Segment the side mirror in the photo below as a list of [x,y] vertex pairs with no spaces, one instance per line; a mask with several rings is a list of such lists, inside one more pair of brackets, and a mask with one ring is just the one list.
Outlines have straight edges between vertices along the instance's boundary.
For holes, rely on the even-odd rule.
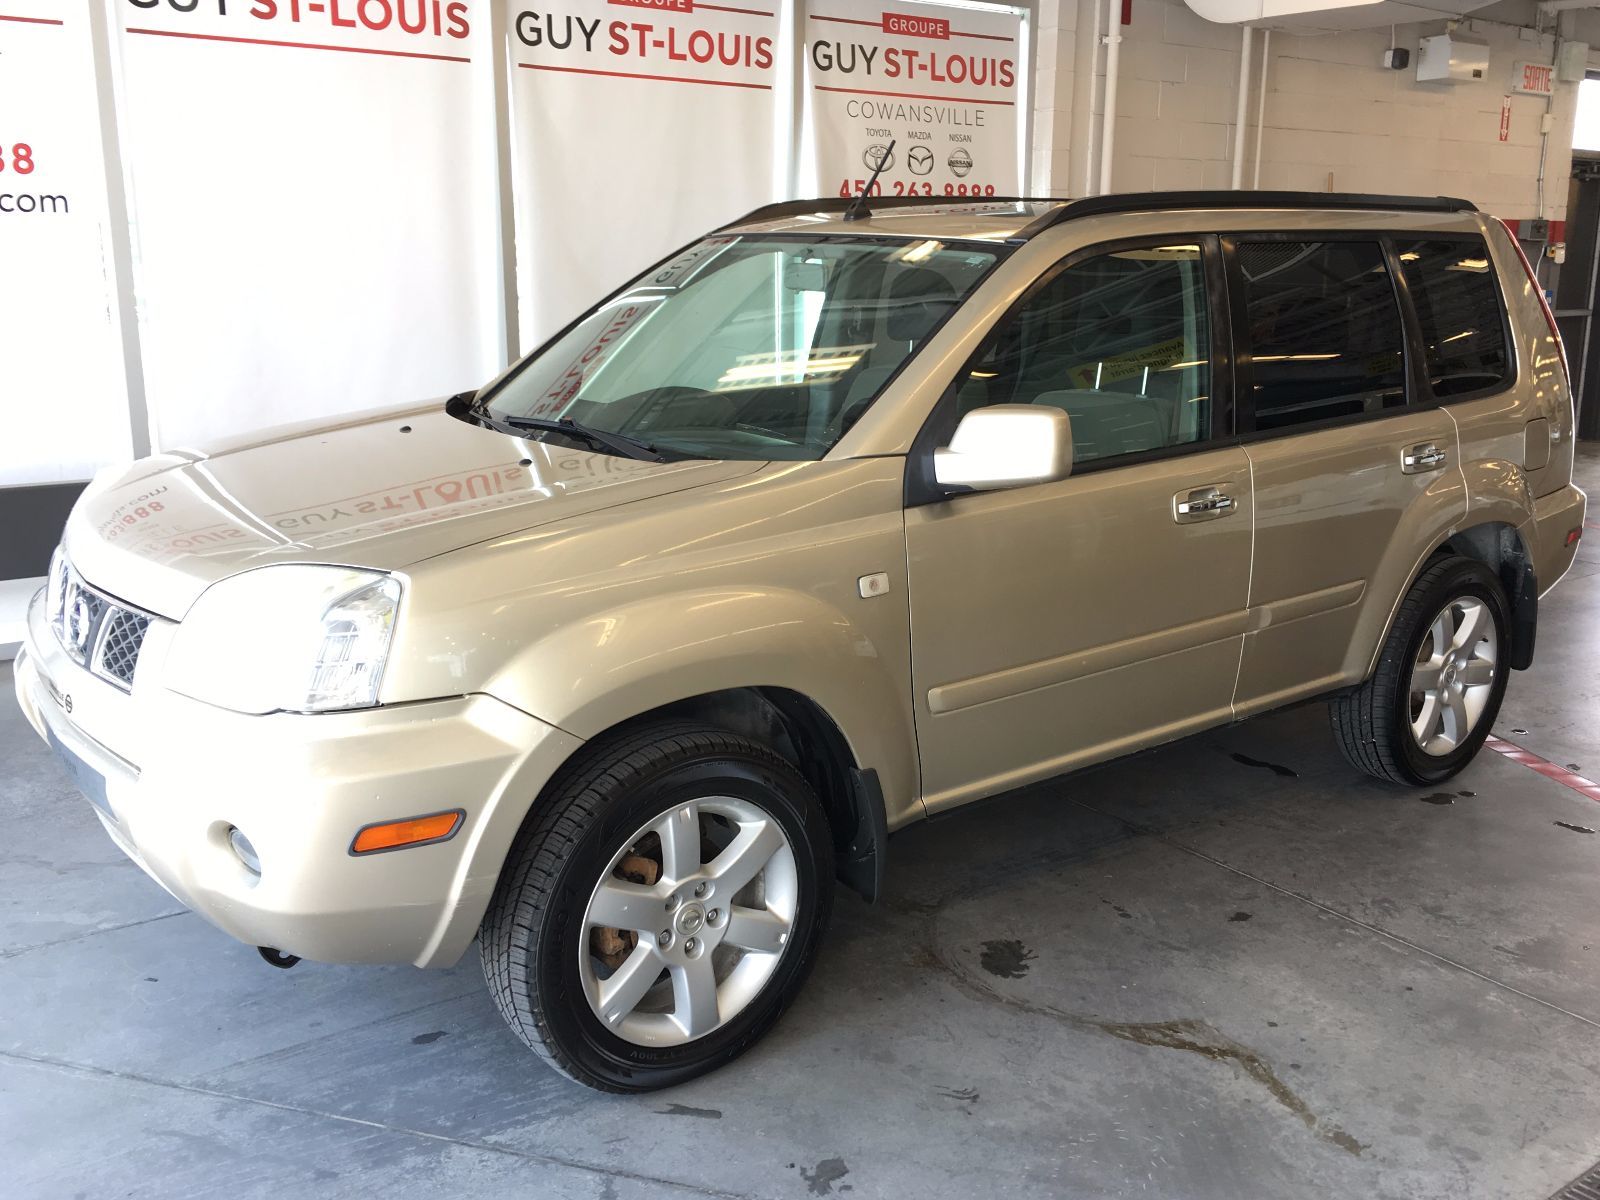
[[1073,457],[1070,417],[1065,411],[1043,405],[995,405],[972,410],[961,420],[948,447],[935,450],[934,473],[936,482],[942,486],[989,490],[1064,479],[1070,474]]

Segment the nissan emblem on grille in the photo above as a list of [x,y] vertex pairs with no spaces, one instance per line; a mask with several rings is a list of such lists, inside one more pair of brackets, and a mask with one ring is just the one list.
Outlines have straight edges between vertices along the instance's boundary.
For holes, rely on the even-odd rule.
[[74,581],[69,587],[67,630],[67,648],[73,657],[81,663],[86,659],[96,626],[102,615],[105,607],[103,600]]

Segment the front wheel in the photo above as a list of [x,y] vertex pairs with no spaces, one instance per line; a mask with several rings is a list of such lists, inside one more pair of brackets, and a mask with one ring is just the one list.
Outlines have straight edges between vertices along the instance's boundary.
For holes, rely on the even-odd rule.
[[569,1078],[606,1091],[638,1092],[673,1086],[729,1062],[768,1030],[797,991],[811,965],[831,907],[832,842],[825,816],[811,788],[785,760],[759,743],[725,731],[674,722],[591,747],[554,782],[512,851],[481,931],[481,951],[489,987],[508,1024],[526,1044]]
[[1402,602],[1372,677],[1361,687],[1330,702],[1330,715],[1339,746],[1351,763],[1378,778],[1417,785],[1435,785],[1459,772],[1481,748],[1497,715],[1507,684],[1509,656],[1509,607],[1499,579],[1479,561],[1460,557],[1440,558],[1423,571]]

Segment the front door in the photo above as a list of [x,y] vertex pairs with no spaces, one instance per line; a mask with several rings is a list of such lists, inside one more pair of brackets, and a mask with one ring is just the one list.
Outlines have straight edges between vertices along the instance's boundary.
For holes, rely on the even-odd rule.
[[1211,400],[1218,356],[1206,279],[1217,267],[1211,247],[1175,240],[1078,252],[1050,271],[997,326],[936,416],[933,444],[947,444],[960,415],[987,404],[1040,404],[1064,409],[1071,418],[1075,454],[1071,478],[1007,491],[948,496],[907,511],[913,681],[926,803],[932,811],[1228,719],[1244,628],[1251,550],[1252,503],[1248,457],[1227,439],[1227,412]]

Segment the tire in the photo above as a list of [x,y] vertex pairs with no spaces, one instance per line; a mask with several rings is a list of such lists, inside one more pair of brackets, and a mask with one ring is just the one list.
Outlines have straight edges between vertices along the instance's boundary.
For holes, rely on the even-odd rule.
[[[633,1093],[675,1086],[732,1061],[770,1030],[808,975],[831,911],[834,870],[832,840],[825,814],[812,789],[786,760],[757,742],[731,732],[683,722],[659,723],[589,746],[552,781],[510,852],[480,932],[481,955],[488,986],[504,1019],[522,1041],[567,1078],[599,1090]],[[605,988],[626,982],[627,973],[656,980],[628,1011],[606,1000]],[[746,886],[736,877],[776,839],[768,820],[785,841]],[[635,928],[592,925],[594,911],[616,912],[635,921]],[[680,840],[675,821],[692,811],[700,837]],[[699,877],[668,871],[672,864],[699,863],[706,856]],[[735,938],[772,943],[761,952],[739,949]],[[731,853],[717,838],[741,839],[748,852]],[[715,999],[705,1005],[705,970],[712,971]],[[603,893],[623,909],[592,910]],[[720,863],[734,863],[722,877],[709,874]],[[643,927],[648,922],[662,926],[658,935]],[[780,917],[791,912],[785,934]]]
[[[1429,563],[1406,594],[1386,639],[1374,674],[1359,688],[1329,701],[1330,718],[1339,747],[1351,764],[1382,780],[1431,787],[1457,774],[1478,753],[1496,718],[1507,686],[1511,653],[1509,604],[1499,580],[1485,565],[1473,559],[1451,556]],[[1448,713],[1455,707],[1445,702],[1426,708],[1426,690],[1412,691],[1426,667],[1418,661],[1425,651],[1433,661],[1442,632],[1450,633],[1452,622],[1457,639],[1473,640],[1469,620],[1486,635],[1464,649],[1473,656],[1443,677],[1463,695],[1471,693],[1471,704],[1453,711],[1468,714],[1450,734],[1450,716],[1433,721],[1439,707]],[[1440,733],[1430,738],[1414,732],[1414,720]],[[1485,653],[1490,656],[1492,678],[1483,684]]]

